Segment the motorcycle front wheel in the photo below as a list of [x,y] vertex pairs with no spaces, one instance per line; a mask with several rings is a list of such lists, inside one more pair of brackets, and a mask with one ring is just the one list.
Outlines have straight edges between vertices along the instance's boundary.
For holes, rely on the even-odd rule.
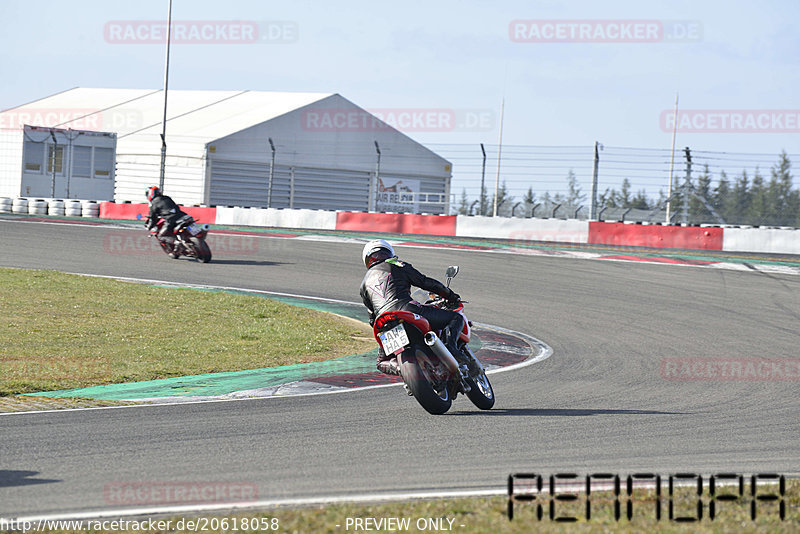
[[416,358],[410,358],[402,363],[400,371],[404,381],[411,393],[422,407],[431,414],[438,415],[446,413],[452,405],[452,399],[447,383],[438,384],[434,387],[427,375],[421,367]]
[[175,250],[174,245],[171,244],[159,238],[158,241],[162,249],[169,257],[173,259],[178,259],[179,255]]
[[494,406],[495,398],[492,387],[484,370],[480,375],[473,377],[471,376],[465,379],[471,390],[466,394],[471,402],[477,407],[482,410],[489,410]]

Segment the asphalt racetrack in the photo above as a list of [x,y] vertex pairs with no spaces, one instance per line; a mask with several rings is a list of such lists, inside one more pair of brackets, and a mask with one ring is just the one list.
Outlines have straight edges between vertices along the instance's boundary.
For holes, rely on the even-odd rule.
[[[798,377],[788,369],[799,355],[800,276],[678,266],[398,246],[398,253],[428,275],[442,277],[446,265],[458,264],[463,269],[452,285],[467,301],[470,319],[529,334],[552,346],[553,356],[537,364],[491,376],[498,400],[495,409],[482,413],[461,396],[447,415],[430,416],[398,386],[328,395],[7,415],[0,416],[0,517],[58,515],[125,508],[108,490],[125,483],[243,484],[256,490],[258,500],[302,499],[385,493],[503,489],[508,475],[517,472],[556,473],[778,473],[797,476],[800,454]],[[143,228],[31,223],[9,218],[0,221],[0,266],[33,268],[257,289],[356,301],[362,274],[361,243],[257,237],[246,249],[218,251],[210,264],[168,259],[163,253],[127,253],[112,246],[119,236],[143,234]],[[741,374],[734,380],[676,373],[686,358],[734,362],[782,362],[789,366],[760,376]]]

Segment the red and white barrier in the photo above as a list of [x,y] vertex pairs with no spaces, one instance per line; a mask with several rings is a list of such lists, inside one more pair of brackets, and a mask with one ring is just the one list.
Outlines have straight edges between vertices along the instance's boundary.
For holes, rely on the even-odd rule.
[[579,220],[541,219],[527,219],[474,216],[458,216],[456,236],[461,237],[471,237],[505,239],[516,241],[533,241],[556,242],[586,244],[589,238],[589,222]]
[[330,230],[335,230],[337,213],[332,211],[308,210],[268,209],[231,207],[218,207],[216,213],[216,224],[223,225],[235,225],[263,227]]
[[714,227],[687,227],[600,222],[589,222],[589,243],[608,245],[707,250],[723,250],[723,229]]
[[336,230],[357,231],[427,235],[456,236],[456,216],[425,215],[417,214],[346,212],[337,212],[336,223]]
[[[800,229],[708,227],[689,227],[550,219],[527,219],[492,217],[378,213],[226,207],[183,207],[185,211],[199,221],[208,224],[320,230],[331,230],[499,239],[514,241],[527,241],[647,247],[670,249],[685,249],[767,253],[800,255]],[[135,220],[148,216],[148,204],[116,204],[112,202],[101,202],[99,218]]]
[[[133,204],[125,203],[119,204],[112,202],[102,202],[100,205],[99,218],[107,219],[130,220],[144,220],[149,214],[149,204]],[[216,212],[217,208],[202,207],[182,206],[181,209],[197,221],[203,223],[212,224],[216,224]]]
[[723,250],[728,251],[782,254],[793,254],[800,255],[800,229],[754,228],[725,228],[723,236]]

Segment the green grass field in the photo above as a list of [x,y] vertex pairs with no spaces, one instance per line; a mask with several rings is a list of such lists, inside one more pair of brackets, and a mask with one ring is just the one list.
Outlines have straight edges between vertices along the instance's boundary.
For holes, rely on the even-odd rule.
[[[690,488],[676,489],[672,502],[674,517],[694,517],[693,522],[670,520],[668,514],[670,498],[662,488],[661,502],[662,514],[660,521],[655,518],[655,493],[651,490],[635,490],[632,500],[633,516],[629,521],[625,516],[627,498],[621,495],[621,519],[615,520],[613,495],[609,492],[592,493],[591,501],[592,515],[588,521],[585,516],[586,496],[580,493],[576,502],[558,502],[557,515],[577,517],[576,522],[560,522],[549,519],[548,497],[544,496],[543,517],[538,519],[535,505],[528,503],[516,503],[514,521],[507,519],[507,497],[419,500],[378,504],[350,504],[276,509],[258,513],[204,514],[156,518],[153,526],[138,518],[124,519],[128,524],[96,523],[85,521],[82,529],[68,528],[50,531],[60,533],[91,533],[126,532],[156,533],[177,532],[241,533],[271,532],[305,534],[327,534],[365,532],[450,532],[460,534],[595,533],[690,533],[711,534],[766,533],[788,534],[800,531],[800,481],[789,480],[783,498],[785,512],[783,520],[780,516],[779,501],[758,503],[756,520],[752,520],[748,493],[737,501],[718,502],[716,517],[712,520],[709,516],[710,497],[707,486],[700,497]],[[764,493],[778,493],[777,486],[764,486]],[[702,503],[702,516],[697,520],[697,499]]]
[[[673,502],[674,517],[696,517],[697,501],[701,500],[704,506],[702,519],[692,522],[676,522],[668,519],[669,498],[665,491],[661,497],[663,515],[660,520],[655,520],[655,495],[653,491],[636,490],[632,499],[634,515],[630,522],[625,516],[626,497],[621,497],[622,517],[618,522],[614,517],[613,496],[610,492],[592,493],[592,515],[588,521],[585,517],[585,494],[580,494],[577,502],[557,502],[557,516],[578,518],[576,522],[559,522],[550,519],[546,497],[542,520],[538,519],[533,504],[517,503],[514,521],[507,518],[507,497],[415,501],[375,505],[347,504],[291,510],[275,509],[272,513],[248,516],[252,518],[277,518],[282,532],[309,533],[366,532],[367,518],[372,518],[374,528],[383,517],[384,532],[389,531],[389,518],[395,518],[409,527],[402,532],[450,532],[468,534],[511,534],[544,533],[602,533],[609,532],[630,534],[646,532],[695,533],[739,533],[744,532],[795,533],[800,531],[800,481],[794,480],[787,483],[784,501],[786,511],[784,520],[780,519],[777,503],[760,502],[756,520],[751,520],[748,494],[739,501],[718,503],[717,518],[709,520],[709,496],[707,486],[703,496],[699,497],[689,487],[676,490]],[[765,486],[765,490],[777,493],[777,486]],[[361,530],[356,519],[363,519]]]
[[0,308],[4,316],[0,328],[0,396],[207,373],[259,368],[326,360],[346,355],[363,353],[375,347],[368,326],[346,318],[289,305],[265,298],[227,293],[156,287],[100,278],[71,275],[50,271],[0,269]]

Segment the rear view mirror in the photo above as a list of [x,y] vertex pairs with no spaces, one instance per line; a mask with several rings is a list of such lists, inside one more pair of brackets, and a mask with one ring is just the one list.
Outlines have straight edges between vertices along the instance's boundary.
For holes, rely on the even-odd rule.
[[449,266],[446,271],[445,275],[447,279],[447,286],[449,287],[450,280],[455,277],[458,273],[459,271],[459,267],[457,266]]

